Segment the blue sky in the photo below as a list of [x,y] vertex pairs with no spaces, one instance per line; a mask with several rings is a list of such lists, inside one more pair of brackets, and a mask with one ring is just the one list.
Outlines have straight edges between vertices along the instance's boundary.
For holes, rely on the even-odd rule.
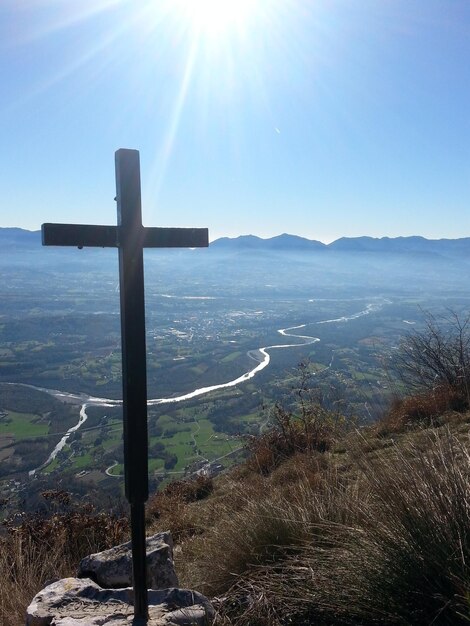
[[46,0],[1,0],[0,5],[0,165],[2,188],[0,225],[37,229],[42,222],[115,223],[114,151],[122,146],[141,150],[144,224],[150,226],[208,226],[211,238],[251,233],[265,237],[288,232],[327,242],[342,236],[394,236],[418,234],[431,238],[470,236],[470,0],[217,0]]

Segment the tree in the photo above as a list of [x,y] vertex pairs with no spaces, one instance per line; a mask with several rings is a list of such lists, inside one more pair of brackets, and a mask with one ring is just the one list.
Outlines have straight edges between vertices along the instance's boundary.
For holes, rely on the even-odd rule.
[[416,390],[434,390],[440,387],[447,387],[457,392],[468,401],[470,384],[470,314],[463,318],[457,312],[451,311],[446,315],[439,318],[429,313],[425,316],[425,329],[408,334],[402,342],[396,355],[395,364],[398,374],[407,387]]

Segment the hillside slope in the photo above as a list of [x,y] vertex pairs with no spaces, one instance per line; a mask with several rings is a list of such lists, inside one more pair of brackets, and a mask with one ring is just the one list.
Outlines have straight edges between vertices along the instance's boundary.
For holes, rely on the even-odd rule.
[[[266,435],[251,446],[252,458],[242,467],[210,485],[200,479],[198,489],[190,491],[174,487],[150,502],[151,529],[171,529],[178,543],[177,565],[183,584],[214,597],[220,613],[217,624],[242,626],[329,625],[424,624],[450,625],[467,624],[470,618],[468,559],[470,555],[470,491],[467,484],[470,471],[469,413],[447,412],[427,425],[417,422],[399,427],[389,418],[372,428],[355,430],[340,435],[337,427],[315,425],[315,436],[299,439],[297,447],[290,446],[293,426],[284,420],[286,455],[273,462],[281,450],[282,437]],[[214,491],[202,501],[187,502],[205,496],[212,486]],[[331,415],[316,415],[321,419],[331,419]]]
[[[345,428],[341,416],[307,404],[304,411],[295,416],[279,405],[273,415],[273,429],[247,442],[250,455],[242,466],[215,480],[205,477],[173,483],[150,499],[147,509],[149,534],[159,530],[171,530],[176,544],[175,555],[180,584],[208,594],[219,611],[215,623],[220,626],[395,625],[464,625],[470,620],[468,560],[470,556],[470,491],[468,484],[470,469],[469,412],[448,411],[429,420],[397,420],[397,407],[380,423],[364,429]],[[125,540],[129,531],[127,517],[93,511],[87,504],[71,502],[70,494],[62,491],[44,493],[46,507],[42,514],[8,521],[0,553],[0,623],[4,626],[23,624],[24,608],[51,577],[73,575],[79,560],[85,555]]]

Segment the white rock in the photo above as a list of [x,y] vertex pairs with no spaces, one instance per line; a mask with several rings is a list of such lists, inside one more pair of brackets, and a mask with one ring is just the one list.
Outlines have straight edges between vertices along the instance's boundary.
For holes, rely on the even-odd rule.
[[[132,563],[131,544],[129,542],[99,553],[93,554],[84,558],[79,565],[78,577],[89,577],[104,588],[124,588],[132,585]],[[152,589],[164,589],[178,586],[178,579],[174,568],[173,555],[173,542],[170,532],[162,532],[147,538],[146,542],[147,556],[147,579],[148,587]]]
[[[36,595],[27,610],[26,626],[131,626],[133,620],[132,589],[103,589],[89,579],[66,578],[51,584]],[[214,616],[213,607],[203,595],[189,590],[172,588],[170,589],[149,591],[149,617],[148,626],[206,626]]]

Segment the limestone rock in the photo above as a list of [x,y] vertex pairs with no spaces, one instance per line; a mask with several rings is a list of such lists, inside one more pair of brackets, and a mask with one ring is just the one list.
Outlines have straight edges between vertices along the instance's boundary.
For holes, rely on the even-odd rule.
[[[131,543],[129,542],[99,553],[93,554],[84,558],[79,565],[78,577],[89,577],[104,588],[124,588],[132,585],[132,564]],[[147,538],[146,542],[147,558],[147,584],[150,589],[164,589],[178,586],[178,579],[174,568],[173,557],[173,542],[170,532],[162,532]]]
[[[36,595],[27,610],[26,626],[131,626],[133,620],[132,589],[103,589],[89,579],[66,578],[51,584]],[[148,626],[205,626],[210,623],[214,615],[214,611],[207,598],[197,592],[183,589],[149,590],[149,617]]]

